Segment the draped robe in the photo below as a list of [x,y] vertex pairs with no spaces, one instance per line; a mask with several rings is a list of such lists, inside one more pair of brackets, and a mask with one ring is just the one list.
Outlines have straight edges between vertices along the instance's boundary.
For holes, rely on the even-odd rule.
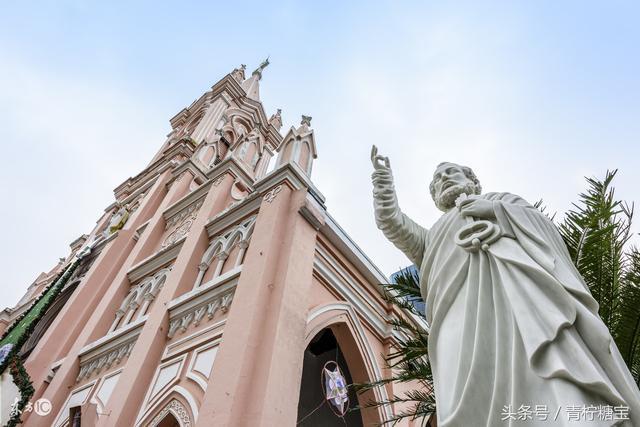
[[[462,217],[456,208],[449,210],[427,231],[397,209],[394,215],[383,217],[376,211],[378,225],[389,239],[413,261],[419,270],[421,292],[426,304],[426,318],[430,325],[428,350],[433,371],[439,427],[478,426],[577,426],[640,425],[640,394],[608,330],[598,315],[598,306],[571,260],[560,234],[548,218],[521,198],[507,193],[489,193],[479,197],[492,201],[496,217],[493,221],[499,225],[503,235],[486,250],[469,253],[454,243],[454,235],[472,219]],[[630,421],[600,420],[598,415],[582,414],[579,422],[569,420],[579,408],[592,408],[600,405],[628,407]],[[524,420],[518,418],[528,406],[533,413]],[[385,191],[373,191],[379,203]],[[544,409],[549,415],[543,420]]]

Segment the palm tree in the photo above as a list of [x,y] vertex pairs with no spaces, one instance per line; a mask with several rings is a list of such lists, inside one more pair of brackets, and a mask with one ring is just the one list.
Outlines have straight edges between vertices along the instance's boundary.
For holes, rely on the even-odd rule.
[[568,212],[559,229],[574,263],[600,306],[599,314],[611,333],[619,349],[637,384],[640,384],[640,253],[636,247],[629,247],[630,232],[633,215],[633,206],[616,199],[614,189],[611,185],[617,171],[607,172],[603,181],[591,178],[587,179],[589,186],[587,192],[580,195],[580,204],[574,204],[574,209]]
[[[634,206],[615,199],[612,183],[617,171],[607,172],[603,181],[587,177],[588,188],[586,192],[579,195],[579,200],[558,227],[568,249],[572,260],[600,306],[599,313],[612,335],[637,384],[640,384],[640,249],[629,246]],[[392,382],[415,384],[416,388],[400,395],[394,395],[386,401],[367,403],[371,407],[393,405],[402,407],[384,424],[395,425],[403,419],[419,420],[422,425],[436,424],[433,416],[436,406],[431,369],[428,359],[428,331],[425,327],[423,312],[416,309],[416,301],[420,301],[419,280],[415,270],[404,269],[396,277],[396,283],[382,285],[385,292],[386,299],[408,313],[407,317],[389,321],[403,338],[398,343],[396,349],[386,357],[392,376],[377,382],[355,385],[356,389],[362,392]],[[535,207],[542,207],[539,201]]]

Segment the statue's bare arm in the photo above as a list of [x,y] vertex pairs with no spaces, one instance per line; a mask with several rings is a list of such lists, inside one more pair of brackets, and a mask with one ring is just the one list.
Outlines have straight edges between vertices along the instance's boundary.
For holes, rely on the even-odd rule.
[[407,255],[409,259],[419,267],[424,253],[427,230],[416,223],[404,214],[399,208],[395,191],[392,174],[388,157],[378,155],[377,147],[373,145],[371,153],[371,159],[374,169],[372,176],[373,188],[374,210],[377,226],[392,243]]

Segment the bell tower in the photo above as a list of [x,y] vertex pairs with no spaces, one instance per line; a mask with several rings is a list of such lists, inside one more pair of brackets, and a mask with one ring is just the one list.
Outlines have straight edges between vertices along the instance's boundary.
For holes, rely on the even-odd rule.
[[[71,244],[72,253],[51,271],[40,276],[17,308],[5,312],[4,321],[10,326],[3,336],[12,361],[23,358],[33,389],[25,388],[24,401],[46,399],[53,411],[43,415],[26,411],[21,415],[26,427],[77,425],[101,427],[126,426],[290,426],[303,419],[313,420],[307,425],[325,425],[328,418],[340,425],[333,407],[315,408],[317,395],[306,390],[320,390],[317,356],[332,358],[354,383],[382,380],[384,370],[380,357],[393,348],[394,332],[385,322],[395,309],[385,300],[378,285],[387,280],[326,210],[324,197],[310,179],[317,148],[310,116],[302,116],[300,124],[280,134],[283,123],[281,109],[267,115],[259,98],[259,85],[269,61],[265,59],[248,77],[245,64],[233,70],[170,120],[171,129],[151,163],[114,189],[114,201],[106,207],[93,229]],[[387,401],[394,386],[390,384],[348,399],[360,401],[361,411],[348,416],[350,425],[378,425],[394,416],[389,408],[365,408],[368,400]],[[339,398],[344,410],[346,395]]]

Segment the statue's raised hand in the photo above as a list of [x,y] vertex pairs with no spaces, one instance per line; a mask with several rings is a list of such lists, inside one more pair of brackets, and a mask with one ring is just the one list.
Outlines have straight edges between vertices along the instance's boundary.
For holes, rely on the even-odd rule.
[[378,151],[377,147],[373,144],[371,152],[371,161],[376,171],[382,170],[386,171],[390,170],[390,162],[388,157],[384,156],[378,155]]

